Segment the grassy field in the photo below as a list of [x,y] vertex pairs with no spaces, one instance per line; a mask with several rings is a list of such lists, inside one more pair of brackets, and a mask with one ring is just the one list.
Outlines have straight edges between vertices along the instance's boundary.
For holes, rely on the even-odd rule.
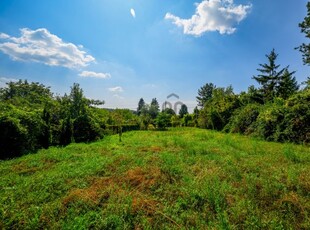
[[310,148],[303,146],[263,142],[236,135],[229,135],[205,130],[186,128],[159,132],[155,131],[139,131],[124,133],[122,144],[118,140],[118,136],[109,136],[100,141],[89,144],[72,144],[64,148],[52,148],[16,159],[0,162],[0,229],[83,229],[87,228],[98,229],[268,229],[310,229]]

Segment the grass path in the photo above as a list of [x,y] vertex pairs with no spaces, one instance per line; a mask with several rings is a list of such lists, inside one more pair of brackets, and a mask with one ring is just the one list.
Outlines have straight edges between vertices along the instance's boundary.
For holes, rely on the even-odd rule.
[[0,162],[0,229],[90,229],[242,229],[310,229],[310,148],[303,146],[263,142],[236,135],[229,135],[200,129],[184,128],[162,132],[152,131],[139,131],[124,133],[122,143],[118,143],[118,136],[109,136],[98,142],[87,144],[72,144],[64,148],[51,148],[16,159]]

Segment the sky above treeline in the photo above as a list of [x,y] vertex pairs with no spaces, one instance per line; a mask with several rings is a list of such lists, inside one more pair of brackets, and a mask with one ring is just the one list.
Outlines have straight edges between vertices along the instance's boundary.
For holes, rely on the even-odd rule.
[[136,109],[138,101],[142,96],[148,104],[154,97],[162,104],[171,93],[178,94],[179,100],[188,105],[190,112],[196,105],[197,90],[206,83],[212,82],[219,87],[233,86],[235,92],[246,91],[249,85],[256,85],[252,77],[258,73],[259,64],[266,62],[266,55],[274,48],[279,55],[278,62],[283,67],[290,66],[290,71],[297,71],[295,75],[299,83],[305,80],[309,73],[309,67],[303,65],[301,55],[295,48],[306,41],[298,25],[306,15],[307,0],[158,0],[78,0],[71,1],[54,0],[0,0],[0,86],[4,86],[7,81],[21,79],[42,83],[50,87],[53,92],[62,95],[70,91],[70,87],[75,82],[80,84],[86,96],[93,99],[105,100],[107,108],[123,108]]

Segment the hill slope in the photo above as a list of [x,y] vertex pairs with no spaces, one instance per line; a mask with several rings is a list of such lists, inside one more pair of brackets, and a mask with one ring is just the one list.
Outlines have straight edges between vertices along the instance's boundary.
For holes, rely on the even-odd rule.
[[195,129],[173,129],[165,132],[149,131],[130,132],[123,134],[123,143],[118,143],[118,136],[109,136],[100,141],[89,144],[72,144],[64,148],[52,148],[16,159],[0,162],[0,228],[27,229],[55,228],[70,229],[92,228],[103,229],[139,229],[152,228],[157,229],[170,228],[174,229],[201,228],[249,228],[253,229],[264,228],[310,228],[309,212],[310,208],[310,152],[309,147],[263,142],[236,135],[227,135],[211,131]]

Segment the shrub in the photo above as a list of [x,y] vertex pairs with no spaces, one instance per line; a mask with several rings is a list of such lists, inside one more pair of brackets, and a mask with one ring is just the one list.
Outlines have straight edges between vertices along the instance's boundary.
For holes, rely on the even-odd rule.
[[286,109],[284,105],[284,101],[282,99],[278,99],[273,102],[271,102],[261,107],[261,111],[257,118],[256,122],[252,125],[254,125],[254,135],[262,138],[269,141],[283,141],[283,139],[281,135],[283,128],[283,123],[286,112]]
[[94,121],[89,115],[85,113],[77,118],[73,121],[73,135],[75,142],[79,143],[80,142],[88,142],[93,141],[101,137],[101,130],[99,124]]
[[283,136],[285,140],[294,142],[299,143],[310,143],[310,90],[306,90],[296,94],[289,98],[286,104],[287,110],[284,120],[284,125]]
[[171,115],[170,115],[166,113],[162,112],[163,113],[159,113],[156,119],[156,124],[158,129],[165,129],[169,126],[171,125],[170,119],[171,121]]
[[27,141],[27,131],[20,123],[18,119],[7,116],[3,116],[1,117],[0,118],[0,131],[1,129],[0,136],[0,159],[4,159],[16,157],[21,155],[26,152],[27,146],[26,147]]
[[26,112],[18,109],[13,106],[11,106],[9,111],[3,112],[0,117],[0,158],[10,158],[23,155],[28,152],[35,151],[43,146],[40,142],[44,135],[44,123],[40,115],[39,111],[30,112]]
[[225,131],[229,132],[245,134],[250,134],[254,131],[251,125],[255,122],[259,114],[259,111],[261,106],[257,104],[249,104],[236,110],[230,120],[228,124],[225,128]]

